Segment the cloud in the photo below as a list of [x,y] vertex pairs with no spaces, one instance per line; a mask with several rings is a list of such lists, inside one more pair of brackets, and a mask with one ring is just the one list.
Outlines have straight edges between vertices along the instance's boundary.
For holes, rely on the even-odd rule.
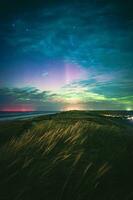
[[89,109],[125,109],[128,107],[132,108],[133,107],[132,102],[133,96],[114,97],[106,96],[106,95],[95,92],[94,92],[92,88],[86,85],[82,85],[81,83],[72,83],[56,91],[56,93],[45,91],[41,91],[37,89],[32,87],[20,88],[0,88],[0,107],[1,111],[4,108],[12,106],[19,106],[23,105],[23,107],[31,106],[30,107],[34,108],[34,110],[61,110],[64,108],[77,107]]
[[47,72],[46,72],[42,73],[42,75],[43,77],[47,77],[49,73]]
[[[128,105],[132,107],[132,99],[133,83],[132,79],[133,69],[133,14],[132,9],[133,3],[129,0],[126,3],[122,0],[97,0],[93,1],[73,0],[54,1],[50,0],[20,1],[13,0],[14,4],[7,0],[0,1],[0,15],[4,16],[3,20],[0,20],[1,35],[0,40],[1,47],[0,51],[1,63],[0,80],[2,86],[20,86],[31,85],[40,89],[31,87],[21,88],[0,88],[0,101],[1,107],[6,104],[31,104],[40,109],[56,108],[56,106],[59,108],[65,104],[74,103],[83,103],[93,108],[98,107],[105,108],[105,104],[107,107],[123,108]],[[80,69],[77,69],[73,66],[80,66]],[[64,66],[66,62],[66,71]],[[50,90],[49,92],[42,90]]]
[[[26,56],[31,55],[36,58],[43,57],[47,59],[51,58],[55,58],[66,59],[72,60],[86,67],[89,67],[89,65],[103,65],[104,68],[108,68],[124,67],[129,63],[133,62],[132,55],[132,47],[131,43],[132,39],[132,29],[131,27],[127,30],[123,24],[126,24],[126,20],[122,23],[119,16],[115,12],[114,5],[113,7],[110,3],[106,3],[99,7],[100,4],[96,4],[92,3],[82,4],[80,1],[75,4],[67,4],[54,6],[49,9],[49,7],[41,8],[40,6],[40,12],[34,13],[35,12],[25,14],[24,17],[17,18],[14,22],[16,24],[15,31],[14,29],[9,33],[3,33],[4,38],[10,47],[17,49],[15,52],[19,57],[22,55]],[[11,24],[8,24],[6,28],[10,29]],[[114,13],[114,15],[108,14],[106,13]],[[25,31],[28,27],[28,33]]]
[[23,110],[43,110],[47,111],[60,110],[63,108],[64,104],[65,103],[61,102],[53,101],[53,100],[56,95],[54,93],[46,91],[40,91],[39,89],[32,87],[25,87],[23,88],[0,88],[0,110],[18,110],[23,108]]
[[17,105],[19,104],[32,105],[36,107],[39,105],[41,105],[46,102],[48,101],[48,100],[52,95],[45,91],[41,92],[38,89],[34,88],[27,87],[25,88],[0,88],[0,106],[1,108],[8,105]]

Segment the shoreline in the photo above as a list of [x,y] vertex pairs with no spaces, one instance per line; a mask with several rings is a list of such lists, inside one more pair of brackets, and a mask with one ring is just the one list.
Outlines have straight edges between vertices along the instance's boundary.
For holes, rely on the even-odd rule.
[[28,113],[30,114],[26,113],[28,114],[24,113],[22,115],[22,113],[18,115],[14,116],[16,115],[12,116],[14,115],[10,116],[4,116],[0,117],[0,122],[12,121],[19,120],[19,121],[31,119],[38,117],[50,115],[58,113],[59,112],[50,112],[46,113],[37,113],[39,114],[35,113],[30,113],[32,114]]

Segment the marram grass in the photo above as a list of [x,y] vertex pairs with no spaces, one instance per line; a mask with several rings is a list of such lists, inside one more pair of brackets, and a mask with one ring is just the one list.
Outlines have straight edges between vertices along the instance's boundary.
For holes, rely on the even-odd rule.
[[132,191],[133,187],[133,135],[132,128],[127,125],[123,126],[106,120],[102,119],[95,120],[84,117],[82,117],[82,113],[76,114],[76,117],[72,117],[71,113],[68,112],[66,118],[66,114],[48,119],[41,120],[36,123],[21,135],[13,137],[0,147],[0,200],[47,200],[119,200],[133,199],[133,195]]

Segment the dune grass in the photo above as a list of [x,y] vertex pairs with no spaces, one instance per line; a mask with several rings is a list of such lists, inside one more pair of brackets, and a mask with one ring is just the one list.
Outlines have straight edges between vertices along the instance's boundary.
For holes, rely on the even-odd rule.
[[48,117],[42,117],[37,119],[30,128],[19,135],[15,135],[3,144],[0,149],[0,199],[3,200],[73,200],[127,200],[133,199],[133,133],[133,128],[125,124],[123,126],[112,119],[104,118],[97,114],[98,113],[93,114],[82,112],[67,112]]

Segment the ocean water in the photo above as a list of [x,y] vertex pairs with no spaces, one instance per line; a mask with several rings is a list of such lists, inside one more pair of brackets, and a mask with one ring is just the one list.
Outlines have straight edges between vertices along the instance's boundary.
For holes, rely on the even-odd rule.
[[47,111],[36,111],[34,112],[0,112],[0,121],[15,120],[22,120],[32,118],[34,117],[46,115],[58,113],[54,111],[45,112]]

